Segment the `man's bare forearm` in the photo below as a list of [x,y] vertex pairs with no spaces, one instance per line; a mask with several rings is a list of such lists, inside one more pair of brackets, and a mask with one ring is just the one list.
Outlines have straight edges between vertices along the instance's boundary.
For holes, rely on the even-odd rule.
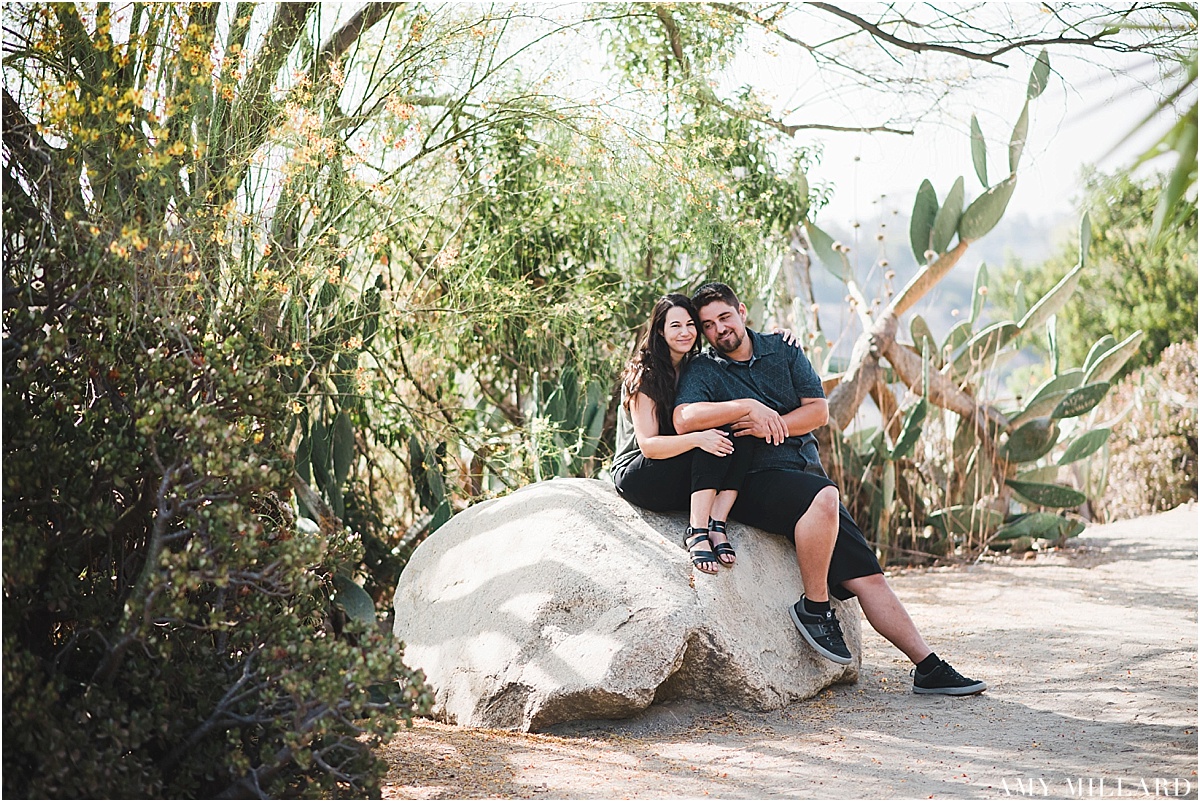
[[681,434],[729,425],[745,416],[749,410],[749,405],[745,399],[717,402],[697,402],[680,405],[673,411],[673,422],[677,432]]
[[806,434],[827,424],[829,419],[827,399],[813,399],[803,399],[800,407],[782,416],[790,436],[798,436]]

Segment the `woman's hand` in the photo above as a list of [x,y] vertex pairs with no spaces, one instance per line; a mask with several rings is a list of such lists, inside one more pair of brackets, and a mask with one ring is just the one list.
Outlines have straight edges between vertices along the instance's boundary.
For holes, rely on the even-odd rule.
[[786,344],[798,348],[802,347],[799,336],[791,329],[776,327],[771,333],[780,335]]
[[727,456],[735,450],[730,438],[724,431],[717,429],[708,429],[692,433],[690,437],[694,438],[695,446],[717,456]]

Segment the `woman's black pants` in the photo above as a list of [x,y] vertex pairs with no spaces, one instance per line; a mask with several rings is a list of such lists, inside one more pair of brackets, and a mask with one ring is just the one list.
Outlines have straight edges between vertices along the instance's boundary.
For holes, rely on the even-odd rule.
[[698,448],[667,459],[652,459],[640,454],[629,463],[614,472],[614,483],[621,496],[637,506],[659,512],[689,510],[691,494],[701,490],[740,490],[750,465],[757,442],[754,437],[731,437],[735,451],[729,456],[717,456]]

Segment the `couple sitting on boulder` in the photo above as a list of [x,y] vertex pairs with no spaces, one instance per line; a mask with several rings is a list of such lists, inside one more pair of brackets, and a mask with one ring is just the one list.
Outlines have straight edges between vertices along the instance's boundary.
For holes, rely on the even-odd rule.
[[[726,535],[727,517],[793,540],[805,593],[790,609],[791,619],[807,643],[821,655],[842,665],[852,661],[830,600],[857,597],[869,624],[914,662],[914,693],[968,695],[986,690],[986,683],[964,677],[933,653],[886,581],[877,558],[839,498],[838,488],[821,469],[814,430],[828,422],[828,410],[820,378],[789,332],[766,335],[746,329],[746,308],[726,284],[708,283],[691,297],[672,293],[656,302],[648,329],[622,378],[620,411],[612,473],[618,492],[631,503],[656,511],[690,510],[684,543],[696,568],[708,574],[735,563],[736,555]],[[700,354],[700,332],[712,347]]]

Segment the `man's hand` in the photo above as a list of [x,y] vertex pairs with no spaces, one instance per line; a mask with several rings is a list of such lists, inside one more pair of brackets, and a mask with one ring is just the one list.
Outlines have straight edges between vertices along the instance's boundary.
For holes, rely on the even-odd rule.
[[740,420],[733,423],[732,428],[736,436],[753,436],[762,438],[771,445],[779,445],[783,443],[788,435],[787,425],[778,413],[758,401],[752,401],[750,411]]

